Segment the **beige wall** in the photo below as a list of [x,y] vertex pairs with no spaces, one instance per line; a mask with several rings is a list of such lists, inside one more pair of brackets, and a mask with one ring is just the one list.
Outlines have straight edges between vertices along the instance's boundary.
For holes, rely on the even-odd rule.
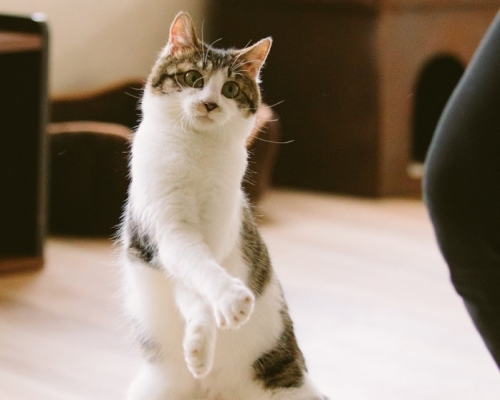
[[205,0],[0,0],[0,12],[13,13],[25,13],[44,12],[48,19],[51,36],[50,82],[52,93],[68,92],[92,89],[128,77],[142,77],[146,76],[158,52],[167,40],[169,26],[175,14],[180,10],[189,11],[200,30],[204,12]]

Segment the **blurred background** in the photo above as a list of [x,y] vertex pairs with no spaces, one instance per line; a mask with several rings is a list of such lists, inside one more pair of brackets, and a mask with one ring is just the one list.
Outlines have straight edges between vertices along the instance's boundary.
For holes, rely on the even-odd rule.
[[[202,1],[114,0],[102,1],[0,0],[0,10],[5,13],[20,14],[45,13],[48,29],[48,119],[50,136],[48,158],[51,174],[49,214],[55,232],[67,232],[70,228],[55,228],[80,209],[83,225],[97,219],[107,226],[116,225],[126,193],[126,159],[99,154],[93,141],[105,140],[110,150],[126,148],[128,141],[119,145],[117,137],[131,136],[141,114],[137,111],[141,88],[158,53],[166,42],[170,23],[179,10],[188,11],[194,19],[199,35],[208,43],[215,41],[222,47],[242,47],[270,35],[275,39],[263,75],[263,98],[270,107],[262,111],[259,119],[264,137],[251,148],[253,175],[249,176],[251,196],[256,201],[269,185],[375,198],[398,196],[420,198],[425,156],[441,112],[500,5],[498,0],[221,0]],[[104,163],[108,176],[100,174],[83,185],[75,185]],[[111,205],[98,215],[85,208],[99,209],[103,198]],[[85,198],[88,191],[100,193],[101,197]],[[74,232],[93,231],[92,226]],[[79,121],[102,123],[78,125]],[[114,140],[103,134],[114,132]],[[86,133],[85,138],[70,133]]]
[[167,1],[149,0],[63,1],[57,0],[0,0],[0,10],[5,13],[26,14],[42,12],[46,15],[50,30],[50,90],[52,94],[92,90],[131,77],[143,77],[147,75],[159,51],[166,42],[170,23],[179,10],[187,10],[200,27],[205,16],[207,2],[199,0],[171,0]]
[[145,79],[158,52],[165,43],[173,16],[181,9],[189,12],[207,42],[222,38],[216,45],[242,47],[263,37],[272,36],[275,40],[263,77],[264,100],[279,113],[284,141],[295,141],[292,145],[282,147],[273,173],[275,183],[281,185],[366,196],[419,196],[423,161],[437,120],[446,102],[498,8],[500,1],[490,0],[260,0],[246,1],[212,0],[160,1],[154,0],[62,1],[50,0],[0,0],[0,10],[11,13],[30,13],[41,11],[46,14],[51,32],[49,82],[51,96],[93,90],[131,78]]

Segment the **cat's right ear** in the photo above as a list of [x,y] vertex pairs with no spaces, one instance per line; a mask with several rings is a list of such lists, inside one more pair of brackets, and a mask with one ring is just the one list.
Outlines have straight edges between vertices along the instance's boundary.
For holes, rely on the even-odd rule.
[[191,48],[200,46],[200,42],[196,34],[193,21],[187,12],[179,12],[176,16],[170,28],[170,32],[167,45],[162,53],[166,55],[174,54]]
[[238,58],[243,61],[240,64],[240,68],[244,70],[249,74],[252,79],[256,79],[259,83],[259,73],[266,59],[272,44],[272,39],[273,38],[269,37],[261,40],[252,46],[239,51],[240,55],[239,54]]

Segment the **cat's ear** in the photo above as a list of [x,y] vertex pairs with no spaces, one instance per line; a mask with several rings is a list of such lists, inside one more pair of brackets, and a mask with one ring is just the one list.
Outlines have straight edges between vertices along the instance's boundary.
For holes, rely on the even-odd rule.
[[176,16],[170,28],[170,32],[167,45],[164,53],[171,54],[191,48],[200,46],[200,42],[196,34],[193,21],[187,12],[179,12]]
[[242,61],[239,68],[244,70],[254,79],[258,80],[260,70],[264,63],[266,59],[272,44],[272,39],[273,38],[269,37],[261,40],[252,46],[246,49],[240,50],[240,55],[238,59]]

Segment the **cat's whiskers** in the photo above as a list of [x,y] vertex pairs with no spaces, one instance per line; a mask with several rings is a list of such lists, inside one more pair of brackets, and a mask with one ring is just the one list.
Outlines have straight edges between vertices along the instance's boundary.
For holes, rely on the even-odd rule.
[[274,141],[266,139],[261,138],[257,136],[256,135],[255,139],[266,143],[275,144],[290,144],[294,142],[295,140],[292,139],[287,141]]
[[[247,119],[248,118],[238,115],[234,115],[234,118],[239,119],[241,121],[246,121]],[[244,109],[239,109],[242,110]]]
[[238,64],[233,68],[238,69],[242,68],[241,67],[241,66],[252,63],[260,63],[261,61],[257,59],[253,59],[255,60],[249,60],[242,62]]
[[[126,95],[136,99],[139,100],[142,98],[142,95],[134,95],[130,93],[126,92],[124,92],[125,94]],[[137,90],[141,90],[143,89],[139,89]],[[133,89],[135,88],[130,88]]]
[[177,74],[174,74],[174,78],[177,85],[181,87],[182,87],[181,83],[178,81]]
[[202,28],[201,35],[202,37],[201,42],[202,56],[201,61],[202,59],[202,65],[204,69],[205,67],[205,53],[204,55],[205,51],[204,34],[204,23],[205,21],[203,19],[202,24]]
[[191,121],[189,116],[185,114],[184,113],[181,117],[180,125],[183,132],[183,133],[187,133],[188,129],[188,127]]
[[200,53],[200,47],[203,53],[203,37],[204,23],[204,19],[202,22],[202,40],[201,44],[198,40],[196,44],[199,45],[199,46],[195,46],[195,49],[199,56],[202,61],[203,59],[203,55],[204,54]]
[[177,105],[177,107],[172,106],[173,111],[181,111],[177,116],[173,118],[174,123],[180,127],[183,133],[187,133],[186,132],[188,128],[188,118],[185,113],[183,108],[181,104]]
[[[237,62],[244,53],[245,52],[240,52],[235,58],[231,64],[231,66],[229,68],[229,72],[231,73],[233,71],[235,63]],[[251,42],[251,39],[245,46],[243,49],[243,50],[247,49]]]
[[[272,108],[285,102],[285,100],[282,100],[277,102],[272,105],[267,105],[266,103],[266,107],[271,108]],[[240,108],[240,110],[245,111],[254,111],[257,109],[248,107],[249,108]],[[280,119],[273,119],[275,120],[270,120],[268,121],[275,122],[279,120]]]
[[[197,45],[195,48],[196,51],[201,60],[203,60],[203,44],[201,44],[199,48]],[[202,51],[200,53],[200,47]]]
[[192,117],[190,114],[182,112],[180,121],[181,127],[184,133],[185,133],[191,128],[189,128],[192,122]]
[[267,105],[267,107],[272,108],[285,102],[285,100],[280,100],[282,101],[279,101],[275,103],[272,105]]
[[176,105],[170,105],[170,109],[177,112],[177,111],[181,111],[180,115],[181,113],[181,116],[184,111],[184,107],[180,104]]
[[207,82],[205,81],[210,75],[211,74],[207,71],[204,76],[202,73],[201,77],[197,79],[194,83],[195,86],[196,84],[199,80],[203,80],[203,82]]
[[212,44],[213,45],[219,41],[223,39],[221,38],[219,38],[215,40],[210,44],[209,43],[208,48],[205,57],[204,64],[206,67],[208,60],[208,55],[212,48]]
[[[254,139],[259,140],[263,142],[274,144],[289,144],[294,142],[294,140],[293,139],[288,141],[271,141],[273,140],[264,139],[258,136],[255,136]],[[260,133],[265,133],[267,129],[263,127],[261,128],[254,127],[253,129]],[[236,115],[233,117],[236,118],[242,121],[246,121],[246,118]],[[280,120],[278,119],[275,119],[271,120],[266,120],[269,122],[276,122]],[[254,109],[247,108],[245,109],[239,109],[242,110],[252,110]]]
[[247,49],[250,44],[252,41],[253,40],[249,40],[245,46],[244,46],[242,50],[243,50]]

